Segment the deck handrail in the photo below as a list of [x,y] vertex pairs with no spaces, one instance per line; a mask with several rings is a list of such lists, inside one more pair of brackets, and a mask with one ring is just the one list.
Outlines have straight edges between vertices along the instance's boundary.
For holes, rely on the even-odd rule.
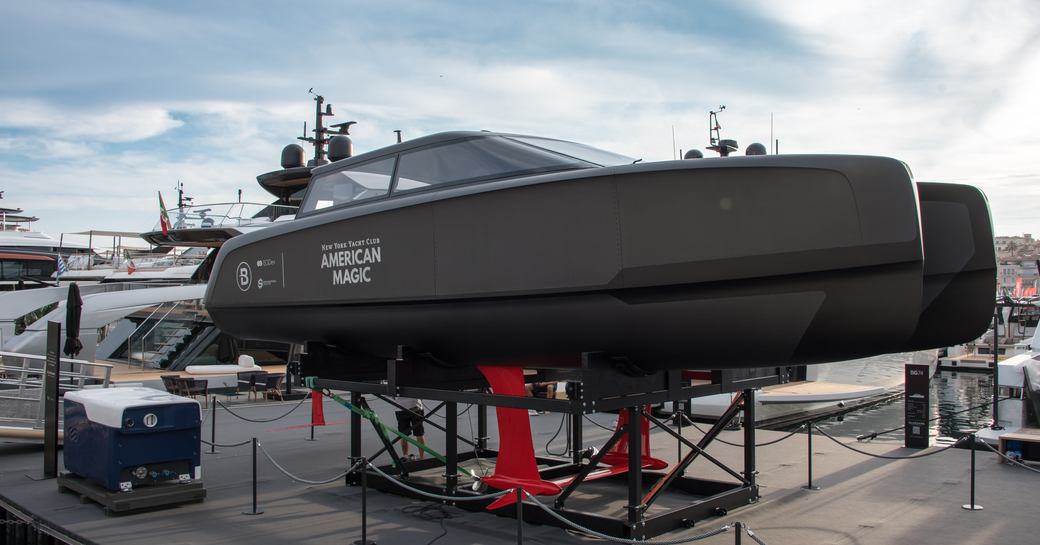
[[[0,393],[0,398],[15,401],[39,401],[36,419],[17,417],[6,415],[2,418],[9,421],[34,422],[37,428],[43,426],[46,390],[43,383],[43,377],[46,357],[39,355],[0,351],[0,373],[5,377],[0,379],[0,383],[18,386],[9,390],[0,390],[0,392],[17,391],[15,395]],[[59,395],[69,391],[75,391],[85,388],[87,380],[100,380],[99,388],[110,388],[113,365],[105,363],[70,358],[59,361],[68,362],[70,370],[61,372],[58,387]],[[8,359],[19,359],[22,366],[6,365]],[[99,369],[103,371],[100,377],[86,369]],[[19,375],[18,379],[6,378],[14,375]],[[31,362],[39,362],[40,366],[30,365]],[[79,371],[75,371],[78,365]]]

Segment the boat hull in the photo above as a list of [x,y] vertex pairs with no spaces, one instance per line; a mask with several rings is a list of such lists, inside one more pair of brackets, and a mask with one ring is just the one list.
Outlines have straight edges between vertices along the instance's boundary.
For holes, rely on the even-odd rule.
[[401,345],[453,365],[577,362],[581,352],[608,352],[642,369],[747,367],[840,360],[903,350],[917,328],[923,296],[923,256],[916,189],[903,163],[887,158],[842,156],[770,156],[633,165],[501,181],[398,197],[329,211],[232,239],[221,248],[205,301],[220,329],[239,337],[328,344],[348,352],[389,359]]

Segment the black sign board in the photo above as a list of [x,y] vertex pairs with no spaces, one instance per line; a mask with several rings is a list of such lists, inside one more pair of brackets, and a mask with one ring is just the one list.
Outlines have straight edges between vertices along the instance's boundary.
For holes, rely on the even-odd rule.
[[905,367],[905,414],[904,447],[909,448],[928,448],[930,444],[929,430],[930,406],[930,369],[928,365],[908,364]]
[[44,367],[44,477],[58,477],[58,383],[61,371],[61,325],[56,321],[47,321],[47,362]]
[[46,357],[44,373],[44,414],[45,418],[44,437],[44,478],[57,478],[58,419],[61,340],[61,324],[57,322],[48,322],[46,348]]

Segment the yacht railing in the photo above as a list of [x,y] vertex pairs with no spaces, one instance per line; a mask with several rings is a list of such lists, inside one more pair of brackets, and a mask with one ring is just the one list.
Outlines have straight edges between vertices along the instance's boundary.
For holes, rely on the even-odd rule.
[[[268,224],[281,217],[295,215],[299,207],[261,203],[237,202],[233,203],[216,203],[204,204],[175,208],[168,211],[172,229],[235,227],[254,225]],[[161,223],[157,222],[152,230],[161,231]]]
[[[36,428],[43,428],[45,391],[43,384],[43,377],[46,360],[44,356],[0,351],[0,400],[11,406],[0,413],[0,420],[31,425]],[[108,388],[111,383],[112,365],[75,359],[64,359],[60,360],[62,368],[59,381],[59,395],[86,388]],[[34,411],[31,404],[38,404]]]
[[135,335],[149,323],[149,322],[156,314],[165,309],[165,311],[146,332],[137,338],[137,344],[140,348],[138,360],[143,368],[147,361],[145,347],[145,341],[148,337],[183,301],[165,302],[156,307],[128,337],[127,352],[127,361],[129,365],[133,365],[134,355],[133,347],[135,343]]

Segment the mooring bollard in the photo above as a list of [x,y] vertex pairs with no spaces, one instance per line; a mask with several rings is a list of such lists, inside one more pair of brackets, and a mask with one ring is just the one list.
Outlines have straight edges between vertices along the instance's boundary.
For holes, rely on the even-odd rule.
[[523,492],[522,488],[518,486],[515,490],[517,498],[516,499],[517,537],[517,545],[523,545]]
[[983,506],[975,504],[975,486],[976,452],[977,438],[974,432],[970,436],[970,450],[970,503],[962,505],[962,509],[974,511],[977,510],[982,510]]
[[243,514],[250,515],[258,515],[263,514],[263,510],[258,510],[258,445],[258,441],[255,437],[251,439],[252,447],[252,512],[243,512]]
[[809,490],[818,490],[821,488],[813,485],[813,459],[812,436],[813,438],[812,430],[813,426],[812,422],[806,423],[807,433],[808,469],[807,468],[808,476],[808,480],[807,485],[802,488]]
[[361,539],[355,541],[353,545],[376,545],[376,542],[368,540],[367,535],[367,469],[368,463],[366,458],[361,458],[361,480],[362,528],[362,532]]
[[210,420],[211,418],[211,425],[210,454],[214,454],[218,452],[216,449],[216,425],[217,403],[215,394],[212,398]]

